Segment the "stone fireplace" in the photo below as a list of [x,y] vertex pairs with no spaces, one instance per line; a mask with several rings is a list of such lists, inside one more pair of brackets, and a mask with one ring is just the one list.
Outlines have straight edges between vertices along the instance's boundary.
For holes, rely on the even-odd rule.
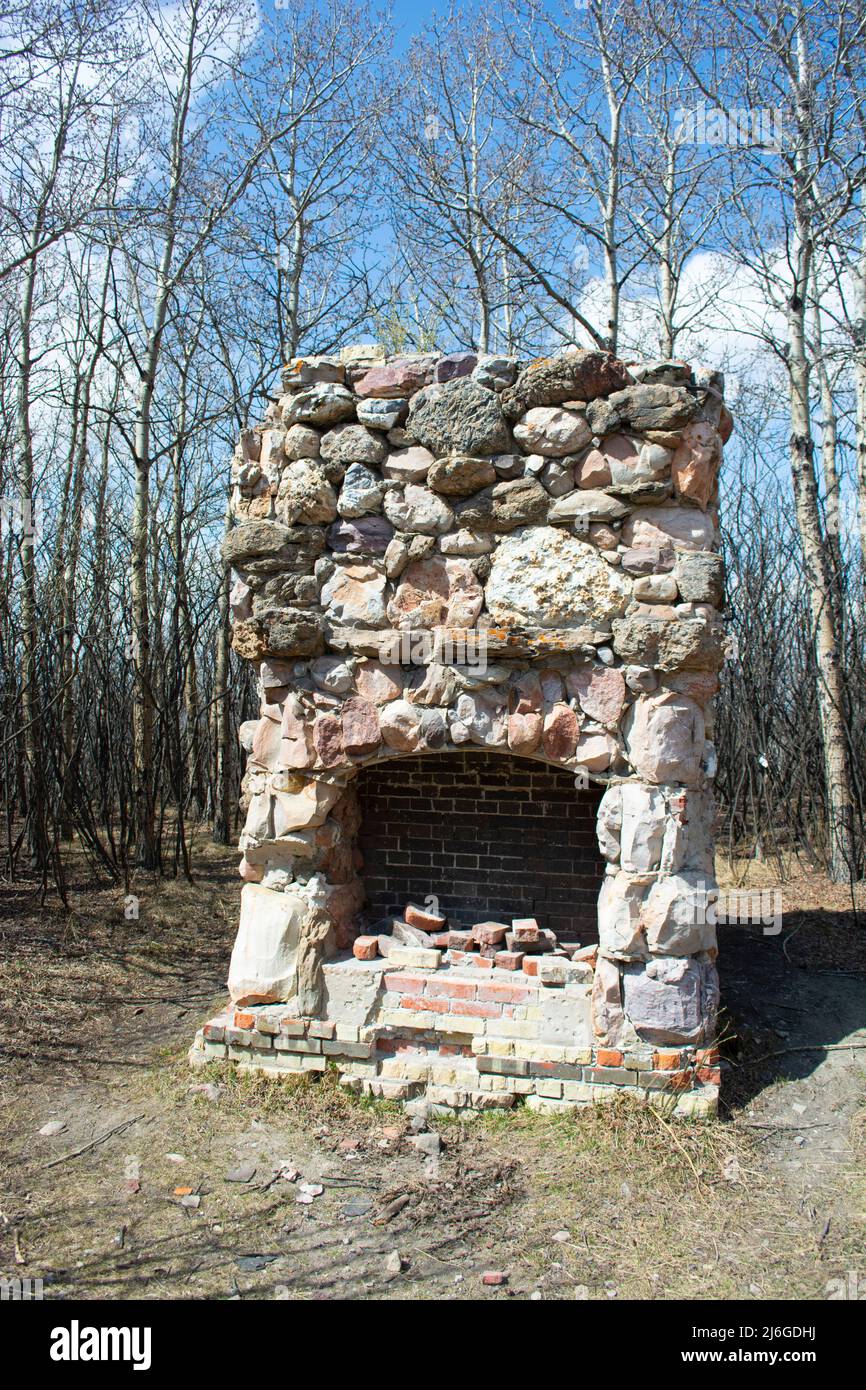
[[375,346],[290,363],[262,424],[244,433],[232,464],[232,525],[223,550],[232,572],[233,647],[258,670],[261,716],[240,731],[244,748],[241,921],[229,971],[229,1003],[198,1035],[190,1058],[279,1073],[336,1068],[352,1090],[448,1110],[513,1106],[562,1109],[603,1101],[621,1091],[680,1114],[713,1114],[718,1094],[713,855],[712,708],[723,652],[721,560],[717,557],[717,475],[730,426],[720,375],[679,362],[625,363],[606,353],[580,350],[523,365],[504,357],[426,354],[388,360]]

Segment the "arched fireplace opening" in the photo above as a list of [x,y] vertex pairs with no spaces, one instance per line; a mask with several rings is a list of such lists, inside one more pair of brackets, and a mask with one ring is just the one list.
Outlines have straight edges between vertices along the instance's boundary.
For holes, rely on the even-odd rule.
[[535,917],[541,927],[552,929],[562,941],[586,944],[597,940],[597,902],[604,869],[594,825],[603,787],[576,789],[574,773],[542,762],[478,748],[388,761],[363,769],[355,780],[362,822],[358,842],[365,862],[362,872],[371,922],[403,914],[406,902],[434,898],[452,925],[467,928],[482,921]]

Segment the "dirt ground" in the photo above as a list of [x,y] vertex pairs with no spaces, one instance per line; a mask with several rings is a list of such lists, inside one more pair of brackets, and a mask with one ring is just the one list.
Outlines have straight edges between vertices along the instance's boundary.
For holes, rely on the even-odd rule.
[[[235,856],[203,843],[195,854],[196,883],[138,882],[139,920],[125,920],[122,892],[93,889],[83,865],[73,886],[71,916],[49,902],[40,910],[30,884],[0,885],[0,1274],[43,1278],[46,1298],[307,1299],[643,1298],[822,1299],[853,1271],[866,1287],[866,909],[856,914],[849,894],[791,865],[780,935],[732,925],[720,931],[726,1042],[722,1116],[718,1124],[671,1122],[626,1100],[571,1118],[514,1113],[434,1123],[442,1143],[439,1158],[426,1158],[414,1147],[401,1109],[348,1098],[328,1074],[321,1080],[240,1079],[218,1065],[191,1074],[185,1057],[196,1027],[219,1006],[239,906]],[[500,1270],[508,1281],[488,1288],[480,1276]],[[772,873],[758,865],[755,882],[772,887]]]

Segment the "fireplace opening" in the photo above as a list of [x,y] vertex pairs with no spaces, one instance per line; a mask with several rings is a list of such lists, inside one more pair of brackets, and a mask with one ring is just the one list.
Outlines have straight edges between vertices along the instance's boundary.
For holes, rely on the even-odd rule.
[[356,784],[362,817],[359,843],[364,859],[363,874],[371,920],[402,915],[407,902],[434,897],[453,927],[468,927],[480,921],[533,917],[564,940],[597,941],[597,900],[604,868],[596,837],[595,819],[603,788],[575,789],[574,773],[533,760],[477,749],[393,760],[360,771]]

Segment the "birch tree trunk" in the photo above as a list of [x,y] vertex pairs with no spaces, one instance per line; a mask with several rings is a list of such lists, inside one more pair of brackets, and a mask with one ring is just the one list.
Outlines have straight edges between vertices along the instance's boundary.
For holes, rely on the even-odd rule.
[[857,872],[854,860],[854,801],[849,759],[843,680],[837,636],[832,566],[822,527],[811,427],[806,318],[808,298],[813,268],[813,250],[808,198],[809,100],[809,75],[805,35],[801,24],[796,33],[797,67],[793,93],[798,125],[792,194],[793,208],[793,242],[791,263],[794,279],[787,305],[788,341],[787,360],[791,424],[790,455],[795,511],[808,588],[818,686],[817,691],[827,803],[829,872],[834,882],[849,882]]

